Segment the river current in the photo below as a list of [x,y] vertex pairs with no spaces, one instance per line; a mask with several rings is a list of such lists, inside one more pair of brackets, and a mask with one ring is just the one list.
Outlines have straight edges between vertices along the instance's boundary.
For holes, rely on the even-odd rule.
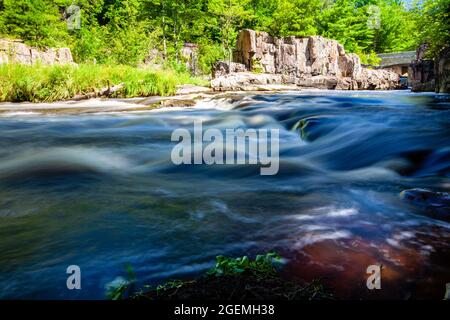
[[[399,197],[403,190],[419,188],[442,192],[450,191],[450,96],[406,92],[353,92],[317,91],[296,93],[246,94],[202,100],[191,108],[122,113],[69,115],[5,114],[0,117],[0,298],[59,299],[105,299],[105,286],[119,276],[125,276],[127,264],[133,268],[139,285],[155,285],[166,279],[196,277],[214,265],[215,255],[252,256],[274,249],[285,258],[284,277],[309,280],[319,278],[342,298],[443,298],[446,283],[450,281],[450,227],[445,210],[436,211],[428,206],[419,206]],[[174,165],[170,158],[175,142],[171,142],[171,134],[177,127],[192,130],[194,121],[202,121],[204,129],[279,129],[280,165],[278,175],[261,177],[258,165]],[[367,266],[382,264],[382,290],[369,291],[366,286]],[[70,265],[79,265],[82,276],[82,290],[68,290],[66,268]]]

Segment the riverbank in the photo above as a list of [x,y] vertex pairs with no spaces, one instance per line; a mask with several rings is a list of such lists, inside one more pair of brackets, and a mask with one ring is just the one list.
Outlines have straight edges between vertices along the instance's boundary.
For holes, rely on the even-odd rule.
[[66,114],[69,115],[99,113],[132,112],[147,111],[166,108],[183,108],[196,106],[199,101],[213,98],[217,99],[226,98],[230,98],[239,99],[250,94],[273,94],[285,92],[297,92],[302,90],[300,88],[287,85],[268,85],[259,87],[252,91],[228,91],[218,92],[212,91],[209,87],[190,84],[183,84],[176,87],[174,95],[164,96],[159,95],[146,97],[118,98],[94,98],[79,100],[65,100],[50,102],[0,102],[0,116],[19,115],[19,114],[28,115]]
[[170,68],[157,69],[145,68],[139,68],[123,65],[106,65],[90,64],[68,65],[36,65],[2,64],[0,68],[0,102],[54,102],[64,100],[81,100],[100,97],[123,98],[158,96],[169,96],[175,94],[178,86],[187,84],[207,86],[208,82],[202,79],[192,77],[186,72],[174,70]]
[[253,259],[246,256],[236,258],[221,256],[217,256],[215,266],[199,277],[194,279],[174,280],[168,280],[154,287],[148,286],[135,290],[136,276],[129,265],[127,272],[129,278],[116,278],[107,288],[107,296],[114,300],[127,298],[137,300],[195,300],[200,301],[237,300],[241,301],[268,300],[334,300],[335,296],[318,278],[309,282],[302,280],[285,279],[282,275],[282,268],[285,260],[275,252],[270,252],[263,255],[258,255]]
[[[293,93],[302,95],[315,94],[319,92],[326,96],[345,93],[355,96],[376,95],[382,96],[391,93],[408,95],[412,94],[410,90],[385,91],[366,91],[362,90],[358,91],[314,89],[303,89],[286,85],[272,85],[262,86],[253,91],[230,91],[216,92],[207,87],[192,85],[182,85],[177,87],[176,94],[169,96],[159,96],[128,98],[93,98],[77,101],[73,100],[69,100],[50,102],[32,103],[28,102],[0,102],[0,116],[4,117],[22,115],[70,115],[93,114],[97,113],[101,114],[131,112],[142,112],[172,110],[178,110],[188,108],[200,108],[205,107],[202,102],[206,102],[207,108],[212,106],[207,102],[211,100],[216,100],[218,104],[222,101],[238,102],[249,96],[256,95],[286,94]],[[440,94],[431,93],[418,93],[417,95],[432,96]]]
[[[325,90],[315,89],[304,90],[290,86],[267,86],[254,91],[235,91],[215,92],[206,87],[190,85],[178,87],[177,94],[170,96],[159,96],[128,98],[93,98],[79,101],[71,100],[41,103],[18,102],[6,102],[0,103],[0,116],[4,117],[22,115],[70,115],[93,114],[97,113],[101,114],[131,112],[142,112],[172,110],[178,110],[188,108],[202,108],[202,101],[216,100],[219,105],[221,100],[236,101],[240,101],[246,97],[253,95],[263,95],[287,93],[305,94],[321,92],[325,95],[339,94],[343,91],[336,90]],[[351,95],[362,95],[371,94],[382,95],[388,93],[392,93],[392,91],[354,91]],[[410,94],[410,90],[403,90],[395,92],[399,93]],[[212,106],[208,103],[208,107]]]

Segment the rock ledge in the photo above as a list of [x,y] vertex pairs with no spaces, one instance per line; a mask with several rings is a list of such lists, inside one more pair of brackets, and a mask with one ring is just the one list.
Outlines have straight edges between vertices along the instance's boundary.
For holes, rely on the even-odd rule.
[[247,29],[240,32],[237,43],[237,50],[232,63],[222,62],[216,64],[211,83],[211,87],[216,91],[235,90],[254,90],[255,86],[270,84],[288,84],[303,88],[335,89],[346,90],[385,90],[401,88],[399,75],[391,71],[370,69],[362,66],[358,55],[346,53],[343,46],[336,41],[324,38],[320,36],[279,38],[273,37],[264,32],[258,32]]

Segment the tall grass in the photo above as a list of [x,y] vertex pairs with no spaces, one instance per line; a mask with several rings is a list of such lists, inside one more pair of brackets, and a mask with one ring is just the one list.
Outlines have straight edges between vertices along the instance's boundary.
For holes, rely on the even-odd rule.
[[103,88],[124,83],[124,87],[112,95],[116,97],[131,97],[152,96],[156,95],[165,96],[174,94],[177,85],[190,83],[198,85],[200,80],[193,79],[186,73],[182,73],[171,70],[158,70],[140,69],[128,66],[118,65],[97,65],[89,64],[56,66],[32,65],[34,66],[13,64],[7,65],[0,65],[0,102],[10,101],[15,102],[29,101],[34,102],[48,102],[69,99],[79,94],[85,94],[97,91]]

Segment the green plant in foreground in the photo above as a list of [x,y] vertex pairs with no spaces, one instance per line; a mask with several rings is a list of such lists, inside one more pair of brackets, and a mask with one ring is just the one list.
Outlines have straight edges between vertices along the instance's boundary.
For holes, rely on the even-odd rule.
[[[208,282],[213,279],[207,277],[212,277],[249,275],[258,280],[262,280],[268,278],[273,278],[277,272],[277,268],[282,262],[281,256],[277,253],[272,251],[262,255],[257,255],[254,260],[246,256],[235,258],[220,256],[216,256],[216,265],[206,273],[206,277],[201,279]],[[108,299],[117,300],[129,298],[149,298],[148,292],[154,292],[158,296],[170,296],[176,294],[178,290],[186,286],[198,284],[198,280],[182,280],[176,279],[172,280],[168,280],[153,289],[148,284],[136,291],[135,291],[136,277],[131,265],[127,265],[127,277],[118,277],[106,285],[107,290],[106,295]]]
[[160,285],[158,285],[156,289],[157,295],[160,295],[164,292],[168,290],[174,289],[178,289],[188,283],[192,283],[192,281],[189,282],[181,280],[169,280],[164,283]]
[[264,255],[257,255],[255,259],[252,260],[246,256],[237,258],[232,258],[221,256],[216,256],[216,263],[215,267],[208,271],[208,275],[212,276],[233,275],[240,274],[247,271],[253,272],[258,274],[265,275],[275,274],[277,265],[281,264],[281,257],[278,253],[274,252],[270,252]]
[[127,274],[127,278],[118,277],[111,282],[107,284],[106,289],[107,290],[106,295],[108,299],[115,300],[119,300],[123,299],[126,295],[133,287],[136,280],[136,276],[133,269],[132,269],[131,265],[127,265],[126,268]]

